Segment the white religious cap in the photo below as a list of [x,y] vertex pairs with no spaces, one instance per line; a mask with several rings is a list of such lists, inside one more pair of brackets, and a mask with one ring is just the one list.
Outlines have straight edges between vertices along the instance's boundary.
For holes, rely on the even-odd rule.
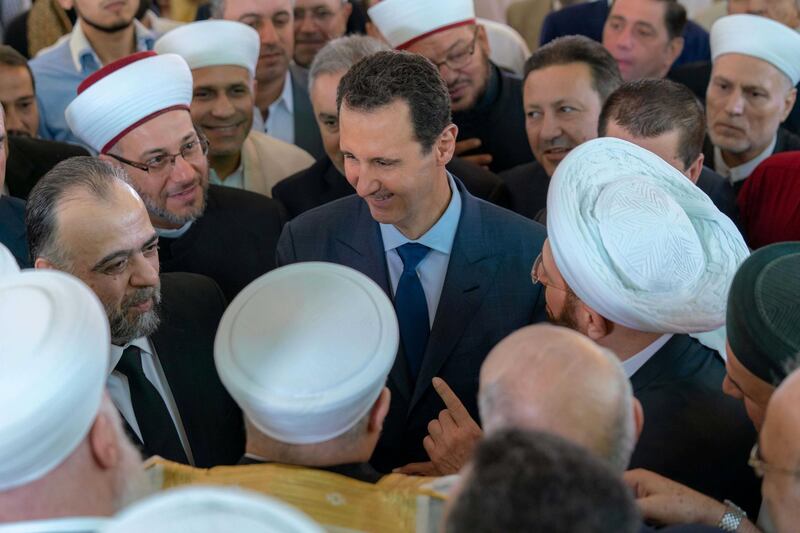
[[370,411],[385,385],[386,378],[394,362],[398,346],[398,324],[392,303],[380,287],[365,275],[342,265],[310,262],[286,266],[265,274],[246,287],[233,301],[223,315],[215,340],[215,362],[222,382],[253,424],[266,435],[281,442],[293,444],[319,443],[338,437],[349,430]]
[[457,27],[476,23],[476,18],[473,0],[381,0],[368,10],[369,17],[394,49],[406,49],[416,42],[435,33]]
[[78,96],[66,107],[65,118],[73,133],[96,151],[105,153],[130,131],[160,114],[177,109],[188,110],[192,99],[193,84],[191,72],[185,60],[176,54],[158,55],[154,52],[140,52],[111,63],[86,78],[78,87]]
[[44,476],[64,461],[84,439],[98,414],[109,364],[110,340],[109,327],[104,309],[92,291],[79,280],[67,274],[51,270],[28,270],[16,275],[0,279],[0,411],[0,492],[27,484]]
[[205,20],[180,26],[170,31],[155,42],[154,50],[159,54],[174,53],[184,58],[192,70],[205,67],[231,65],[246,68],[254,78],[260,49],[260,39],[257,31],[248,25],[236,21],[220,20]]
[[0,242],[0,279],[9,275],[16,274],[20,271],[17,261],[10,251]]
[[788,77],[795,86],[800,80],[800,34],[795,30],[766,17],[744,14],[721,17],[713,24],[710,34],[711,59],[715,60],[720,56],[733,53],[750,56],[770,63]]
[[100,533],[205,533],[231,532],[264,533],[323,533],[323,529],[300,511],[280,501],[254,492],[232,487],[211,487],[195,486],[173,489],[158,493],[129,507],[107,523]]
[[667,333],[688,333],[710,331],[724,324],[728,290],[738,266],[748,255],[748,249],[735,225],[717,209],[709,198],[686,177],[655,154],[626,141],[613,138],[601,138],[587,142],[572,150],[558,166],[550,182],[547,200],[547,224],[549,241],[555,262],[566,283],[582,301],[609,320],[639,331]]

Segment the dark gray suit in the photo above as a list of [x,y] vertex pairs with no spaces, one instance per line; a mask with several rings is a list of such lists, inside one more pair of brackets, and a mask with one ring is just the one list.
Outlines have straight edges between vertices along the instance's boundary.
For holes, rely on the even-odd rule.
[[[544,318],[542,290],[530,282],[530,271],[535,257],[540,253],[545,237],[545,230],[541,225],[474,197],[456,180],[462,200],[462,209],[443,288],[418,379],[414,382],[410,376],[402,352],[397,358],[388,379],[392,400],[381,439],[371,462],[381,472],[407,463],[429,460],[422,446],[429,421],[437,418],[444,405],[431,385],[431,378],[438,376],[445,380],[463,402],[473,418],[478,419],[477,396],[479,369],[488,352],[503,338],[520,327]],[[345,265],[364,273],[380,285],[391,298],[392,292],[379,225],[372,217],[365,201],[356,196],[350,196],[306,212],[286,225],[279,241],[277,253],[279,265],[305,261],[326,261]]]
[[25,213],[25,202],[19,199],[7,196],[0,195],[0,242],[8,248],[17,261],[20,268],[29,268],[32,266],[29,258],[26,234],[26,228],[24,219]]
[[292,81],[293,107],[295,134],[294,144],[305,150],[316,159],[326,157],[318,125],[316,121],[310,99],[308,85],[308,70],[291,63],[289,68]]

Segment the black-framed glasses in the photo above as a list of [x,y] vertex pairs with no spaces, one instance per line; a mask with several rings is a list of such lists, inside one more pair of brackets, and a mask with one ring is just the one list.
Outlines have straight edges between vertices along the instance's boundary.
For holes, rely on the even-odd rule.
[[531,279],[534,285],[539,284],[545,287],[552,288],[564,291],[569,293],[569,289],[565,287],[560,287],[556,285],[550,284],[542,280],[540,272],[543,267],[542,253],[540,253],[535,260],[531,272]]
[[467,66],[474,54],[477,42],[479,27],[475,26],[473,38],[470,44],[466,47],[462,47],[453,51],[442,61],[433,63],[439,70],[444,64],[451,70],[459,70]]
[[163,177],[171,171],[175,164],[177,157],[181,157],[188,163],[198,163],[202,161],[208,153],[209,145],[209,141],[202,135],[198,134],[195,138],[183,144],[179,152],[174,154],[159,154],[152,157],[145,162],[140,162],[132,161],[111,153],[106,154],[122,163],[133,167],[158,177]]
[[800,477],[800,470],[793,470],[772,465],[768,463],[761,457],[760,453],[759,444],[756,442],[751,450],[750,456],[747,464],[752,467],[757,477],[763,478],[766,472],[774,472],[797,477]]

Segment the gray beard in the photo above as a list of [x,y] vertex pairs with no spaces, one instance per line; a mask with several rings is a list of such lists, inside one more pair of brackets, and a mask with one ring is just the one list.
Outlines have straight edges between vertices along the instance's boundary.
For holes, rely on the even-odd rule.
[[[120,309],[114,310],[106,309],[110,326],[112,345],[123,346],[134,339],[149,336],[157,330],[160,320],[158,309],[161,299],[160,286],[144,289],[140,289],[120,305]],[[127,316],[129,308],[144,302],[149,298],[153,298],[153,308],[131,320]]]

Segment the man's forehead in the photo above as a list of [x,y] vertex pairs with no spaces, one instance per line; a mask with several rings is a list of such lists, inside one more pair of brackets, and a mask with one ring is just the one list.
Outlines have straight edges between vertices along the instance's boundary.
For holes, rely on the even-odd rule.
[[128,156],[135,157],[141,154],[156,150],[173,151],[177,149],[181,143],[195,135],[194,127],[189,110],[183,109],[173,110],[156,116],[131,130],[119,140],[116,146]]
[[342,4],[341,0],[295,0],[295,7],[310,9],[321,7],[335,8]]
[[773,82],[789,80],[788,76],[775,66],[767,61],[750,55],[734,53],[728,53],[717,57],[713,62],[712,71],[712,76],[717,75],[725,76],[730,81],[735,81],[746,82],[759,85],[767,78]]
[[471,41],[475,29],[475,25],[464,25],[437,32],[421,39],[409,46],[408,50],[436,60],[439,59],[438,55],[447,51],[459,43],[465,43]]
[[0,64],[0,87],[5,87],[11,85],[17,86],[22,85],[28,87],[32,87],[32,82],[30,74],[27,67],[22,65],[6,65]]
[[653,24],[660,28],[665,28],[665,23],[664,18],[667,6],[665,1],[659,0],[616,0],[611,7],[609,18],[614,17],[624,18],[628,23],[644,22],[649,24]]
[[[568,95],[564,93],[558,94],[544,94],[550,91],[539,90],[543,81],[547,81],[549,86],[553,82],[567,85],[566,88],[583,89],[588,85],[594,91],[591,67],[588,64],[578,61],[566,63],[549,65],[531,72],[526,79],[523,88],[526,95],[546,96],[553,100],[563,98]],[[580,80],[583,84],[575,83]]]
[[252,80],[249,72],[247,68],[237,65],[217,65],[197,68],[192,70],[194,89],[206,85],[223,85],[227,86],[242,83],[250,83]]
[[226,18],[236,18],[247,15],[251,15],[272,16],[277,13],[282,12],[292,12],[292,2],[289,0],[227,0],[225,4],[225,14]]

